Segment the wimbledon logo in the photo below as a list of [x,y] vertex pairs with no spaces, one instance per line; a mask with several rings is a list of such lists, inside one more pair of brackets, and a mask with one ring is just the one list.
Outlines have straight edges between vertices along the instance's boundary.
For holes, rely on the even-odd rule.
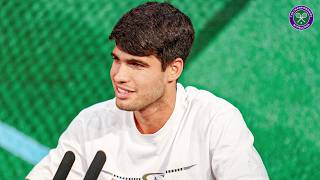
[[297,6],[293,8],[290,13],[289,16],[290,23],[295,29],[302,30],[309,28],[312,24],[314,19],[313,13],[310,8],[309,8],[306,6]]

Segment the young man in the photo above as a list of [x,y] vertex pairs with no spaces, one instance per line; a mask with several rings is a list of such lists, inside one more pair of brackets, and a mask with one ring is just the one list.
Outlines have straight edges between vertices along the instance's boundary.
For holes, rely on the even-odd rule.
[[269,179],[260,157],[253,146],[253,137],[246,125],[239,110],[226,101],[213,95],[209,92],[191,87],[184,88],[177,80],[181,74],[194,39],[194,31],[190,19],[184,14],[170,4],[153,2],[141,5],[126,13],[115,26],[109,38],[115,41],[115,46],[111,54],[114,59],[110,73],[115,93],[114,99],[94,105],[82,111],[73,121],[60,138],[57,148],[53,149],[28,175],[27,179],[52,179],[65,152],[70,151],[74,152],[76,158],[68,178],[73,179],[82,179],[97,151],[101,150],[105,152],[107,159],[98,179],[117,180],[123,179],[182,180],[244,179]]

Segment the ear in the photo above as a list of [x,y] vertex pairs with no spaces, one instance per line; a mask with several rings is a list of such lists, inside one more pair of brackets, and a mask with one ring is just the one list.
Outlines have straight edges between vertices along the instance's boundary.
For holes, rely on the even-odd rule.
[[168,64],[166,71],[167,71],[168,79],[169,82],[174,81],[176,81],[180,76],[183,70],[184,64],[183,60],[180,58],[176,58],[169,66]]

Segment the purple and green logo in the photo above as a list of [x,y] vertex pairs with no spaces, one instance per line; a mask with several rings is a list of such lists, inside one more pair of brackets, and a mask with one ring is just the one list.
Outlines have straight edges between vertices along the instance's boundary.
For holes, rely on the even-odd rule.
[[295,6],[291,11],[289,15],[289,19],[291,24],[295,29],[302,30],[309,28],[312,25],[314,18],[312,10],[306,6],[302,6],[303,5],[299,6]]

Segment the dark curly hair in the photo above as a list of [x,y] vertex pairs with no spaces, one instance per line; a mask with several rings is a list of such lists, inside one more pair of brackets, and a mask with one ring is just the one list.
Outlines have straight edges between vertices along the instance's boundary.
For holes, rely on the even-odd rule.
[[160,59],[163,72],[171,62],[177,58],[181,58],[185,62],[190,52],[194,38],[194,30],[191,21],[188,16],[187,16],[178,9],[168,3],[148,2],[130,10],[130,11],[123,15],[113,29],[109,37],[110,40],[115,40],[116,45],[122,50],[130,54],[138,56],[146,56],[153,55]]

